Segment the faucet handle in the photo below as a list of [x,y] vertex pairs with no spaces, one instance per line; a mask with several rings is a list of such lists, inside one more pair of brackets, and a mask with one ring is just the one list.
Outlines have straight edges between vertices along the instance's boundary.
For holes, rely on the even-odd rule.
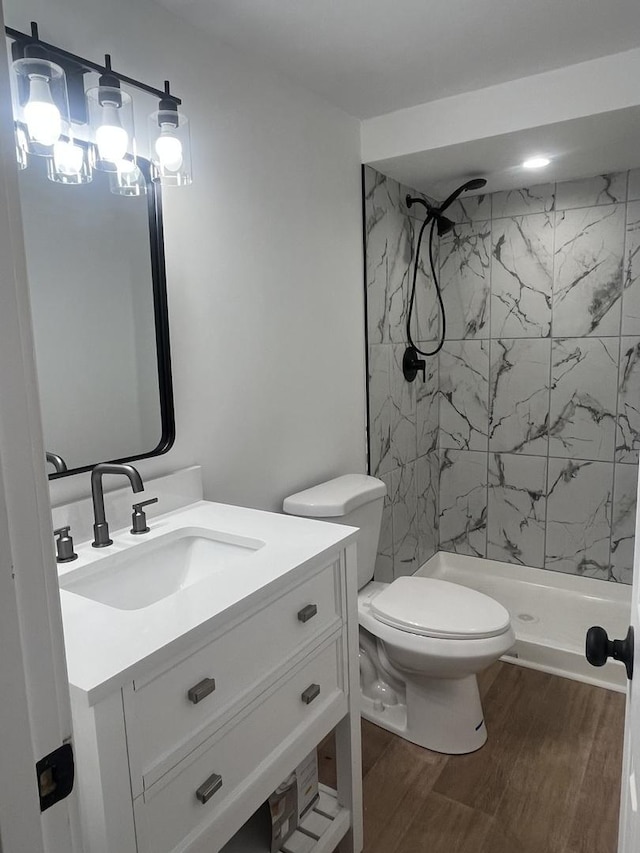
[[146,514],[143,509],[143,507],[159,502],[157,497],[147,500],[132,504],[132,527],[130,531],[133,534],[142,534],[150,531],[150,529],[147,524]]
[[69,562],[75,560],[78,556],[74,551],[74,545],[72,537],[69,534],[70,526],[65,526],[53,531],[56,538],[56,560],[60,563]]

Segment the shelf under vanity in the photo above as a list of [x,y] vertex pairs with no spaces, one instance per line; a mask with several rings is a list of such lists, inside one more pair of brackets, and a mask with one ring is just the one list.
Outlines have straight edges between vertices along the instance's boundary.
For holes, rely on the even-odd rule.
[[[318,802],[303,819],[300,826],[280,848],[279,853],[332,853],[351,827],[351,815],[349,810],[339,805],[337,791],[321,784]],[[270,853],[269,834],[270,826],[268,814],[259,809],[222,850],[221,853]]]

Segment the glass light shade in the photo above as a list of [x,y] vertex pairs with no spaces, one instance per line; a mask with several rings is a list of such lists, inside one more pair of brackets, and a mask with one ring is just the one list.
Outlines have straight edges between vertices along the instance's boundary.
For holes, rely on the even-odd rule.
[[47,162],[47,171],[49,180],[58,183],[69,185],[78,185],[91,183],[93,176],[94,153],[92,144],[79,144],[70,133],[61,137],[53,148],[53,154]]
[[36,58],[23,58],[15,61],[12,66],[17,85],[16,119],[24,128],[26,134],[28,153],[40,156],[52,156],[54,146],[69,123],[69,113],[68,96],[65,72],[59,65],[44,59]]
[[147,182],[139,166],[133,160],[125,159],[119,163],[118,171],[109,175],[110,185],[110,189],[113,194],[131,197],[136,197],[146,195],[147,191]]
[[16,157],[17,163],[20,170],[28,168],[28,142],[26,129],[24,127],[21,123],[16,122],[15,127]]
[[95,169],[116,174],[120,164],[127,155],[135,156],[135,137],[133,107],[131,96],[120,88],[105,86],[98,86],[87,91],[87,99],[92,137],[96,147],[96,156]]
[[185,186],[192,183],[192,170],[189,120],[183,113],[172,110],[159,110],[149,115],[149,126],[150,154],[153,166],[153,174],[152,179],[164,186]]

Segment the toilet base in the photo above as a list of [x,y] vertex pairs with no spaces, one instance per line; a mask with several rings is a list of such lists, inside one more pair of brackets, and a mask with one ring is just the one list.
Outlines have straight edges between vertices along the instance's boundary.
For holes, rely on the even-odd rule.
[[367,720],[427,749],[446,754],[466,754],[480,749],[486,741],[487,735],[475,674],[459,679],[417,678],[406,683],[407,702],[394,705],[384,705],[361,694],[361,714]]

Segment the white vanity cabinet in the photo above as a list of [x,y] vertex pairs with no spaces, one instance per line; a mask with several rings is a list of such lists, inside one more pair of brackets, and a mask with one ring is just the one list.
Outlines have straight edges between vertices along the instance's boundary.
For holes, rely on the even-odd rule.
[[[362,846],[360,737],[355,548],[352,540],[324,550],[298,570],[290,570],[238,604],[136,665],[133,675],[112,689],[91,694],[72,686],[77,778],[86,853],[216,853],[233,837],[282,781],[335,726],[337,740],[338,792],[324,789],[309,826],[321,827],[303,836],[304,844],[320,853],[333,853],[333,849],[358,853]],[[267,851],[269,839],[240,846],[246,851]]]

